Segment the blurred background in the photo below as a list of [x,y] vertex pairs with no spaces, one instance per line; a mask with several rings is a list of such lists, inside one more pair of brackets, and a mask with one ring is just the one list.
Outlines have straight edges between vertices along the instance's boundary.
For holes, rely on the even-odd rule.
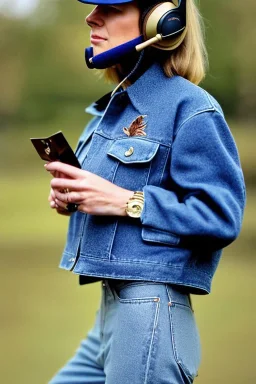
[[[56,215],[49,209],[47,201],[50,177],[43,168],[43,163],[36,154],[30,142],[29,137],[46,136],[62,130],[73,148],[88,118],[84,112],[84,107],[109,90],[84,64],[83,49],[89,45],[87,28],[84,23],[84,19],[90,8],[74,0],[0,0],[0,152],[1,192],[0,207],[1,217],[0,244],[1,266],[1,330],[1,382],[8,384],[46,384],[58,368],[73,354],[81,339],[92,325],[99,298],[99,284],[79,287],[77,276],[57,269],[66,236],[67,219]],[[247,205],[242,233],[238,240],[224,251],[222,260],[214,281],[211,295],[206,297],[192,297],[202,341],[203,358],[196,384],[251,384],[256,382],[254,367],[256,350],[255,266],[256,230],[256,176],[255,123],[256,119],[255,68],[256,60],[255,39],[256,25],[254,21],[256,6],[254,0],[238,1],[204,0],[199,4],[206,24],[206,37],[210,63],[209,73],[202,86],[215,96],[221,104],[238,146],[245,175],[248,194]]]

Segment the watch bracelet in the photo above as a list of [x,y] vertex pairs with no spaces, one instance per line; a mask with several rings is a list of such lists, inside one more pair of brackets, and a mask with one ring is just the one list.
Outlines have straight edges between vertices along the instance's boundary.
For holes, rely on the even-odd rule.
[[140,191],[135,191],[133,195],[129,200],[129,201],[133,200],[137,200],[143,203],[144,203],[144,193]]
[[129,199],[126,204],[126,209],[125,209],[127,214],[131,217],[136,217],[132,215],[130,209],[129,211],[129,206],[134,203],[135,204],[137,203],[138,205],[143,207],[144,203],[144,193],[140,191],[135,191],[132,197],[130,198]]

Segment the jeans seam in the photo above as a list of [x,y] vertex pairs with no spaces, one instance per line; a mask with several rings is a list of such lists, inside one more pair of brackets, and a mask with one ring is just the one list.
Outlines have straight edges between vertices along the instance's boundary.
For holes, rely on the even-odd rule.
[[145,377],[144,384],[147,384],[148,381],[150,364],[151,355],[153,347],[154,335],[155,337],[156,329],[158,324],[158,320],[160,311],[160,298],[158,298],[157,306],[155,316],[154,322],[153,329],[151,337],[150,345],[148,355],[146,367]]
[[174,356],[174,360],[175,360],[180,369],[182,369],[183,373],[187,378],[188,380],[193,382],[193,378],[189,375],[186,368],[183,364],[182,360],[178,357],[178,353],[175,340],[175,332],[173,324],[173,320],[171,310],[171,308],[176,305],[174,304],[182,305],[192,311],[191,307],[190,307],[186,305],[177,303],[173,301],[172,300],[167,284],[166,287],[167,293],[169,300],[169,304],[168,308],[170,325],[171,336],[173,352]]

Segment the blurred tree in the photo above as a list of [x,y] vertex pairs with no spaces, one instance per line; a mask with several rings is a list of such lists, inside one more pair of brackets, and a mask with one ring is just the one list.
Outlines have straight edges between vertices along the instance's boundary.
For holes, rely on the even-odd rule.
[[[87,28],[84,24],[84,18],[88,11],[88,7],[76,1],[68,2],[61,1],[47,2],[41,1],[35,13],[29,18],[22,20],[0,17],[0,53],[1,57],[0,66],[0,80],[2,92],[0,94],[0,116],[2,124],[8,121],[39,121],[51,119],[60,114],[62,110],[79,104],[83,107],[109,89],[103,82],[97,81],[90,70],[87,70],[84,62],[83,49],[89,45]],[[241,3],[236,0],[229,2],[215,1],[202,2],[201,7],[206,27],[206,37],[209,54],[210,70],[203,86],[219,100],[226,114],[243,118],[255,119],[255,99],[254,95],[255,81],[254,71],[256,54],[252,49],[252,38],[255,27],[252,19],[255,11],[255,2],[247,0],[246,6],[241,7]]]
[[204,16],[206,32],[206,39],[209,57],[209,73],[206,78],[203,85],[211,94],[217,98],[226,113],[233,116],[236,112],[238,103],[239,87],[238,69],[235,57],[236,44],[238,40],[239,33],[235,26],[237,23],[237,15],[235,7],[226,2],[215,1],[202,4],[202,12]]
[[254,39],[256,27],[253,19],[256,11],[256,3],[251,0],[247,0],[242,6],[240,1],[234,0],[231,2],[223,2],[219,0],[202,2],[201,7],[204,16],[206,27],[207,48],[209,53],[210,71],[204,83],[204,85],[220,102],[225,112],[229,115],[242,118],[251,119],[255,119],[256,101],[254,88],[255,90],[256,79],[254,74],[254,70],[256,63],[256,52],[252,48],[254,44]]
[[62,2],[47,3],[47,13],[45,3],[41,3],[37,10],[30,19],[13,21],[4,18],[0,18],[2,38],[0,42],[1,61],[0,68],[0,81],[5,92],[0,94],[0,110],[1,122],[12,121],[34,121],[51,119],[65,108],[72,108],[73,103],[80,104],[82,108],[108,89],[86,70],[83,53],[83,48],[89,44],[83,21],[84,17],[81,13],[81,9],[85,12],[85,8],[70,7],[70,3]]

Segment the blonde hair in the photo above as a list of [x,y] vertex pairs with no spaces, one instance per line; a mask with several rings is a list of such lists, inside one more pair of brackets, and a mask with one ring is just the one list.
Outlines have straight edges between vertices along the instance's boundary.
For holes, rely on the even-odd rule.
[[[187,32],[185,37],[181,44],[174,51],[160,51],[160,61],[164,72],[167,77],[171,77],[174,75],[178,75],[183,77],[195,84],[199,84],[205,76],[206,70],[208,63],[207,53],[204,40],[204,27],[202,18],[194,0],[186,0],[187,14]],[[114,67],[108,68],[103,71],[103,76],[107,81],[117,83],[121,81],[120,73],[118,72],[117,68]]]

